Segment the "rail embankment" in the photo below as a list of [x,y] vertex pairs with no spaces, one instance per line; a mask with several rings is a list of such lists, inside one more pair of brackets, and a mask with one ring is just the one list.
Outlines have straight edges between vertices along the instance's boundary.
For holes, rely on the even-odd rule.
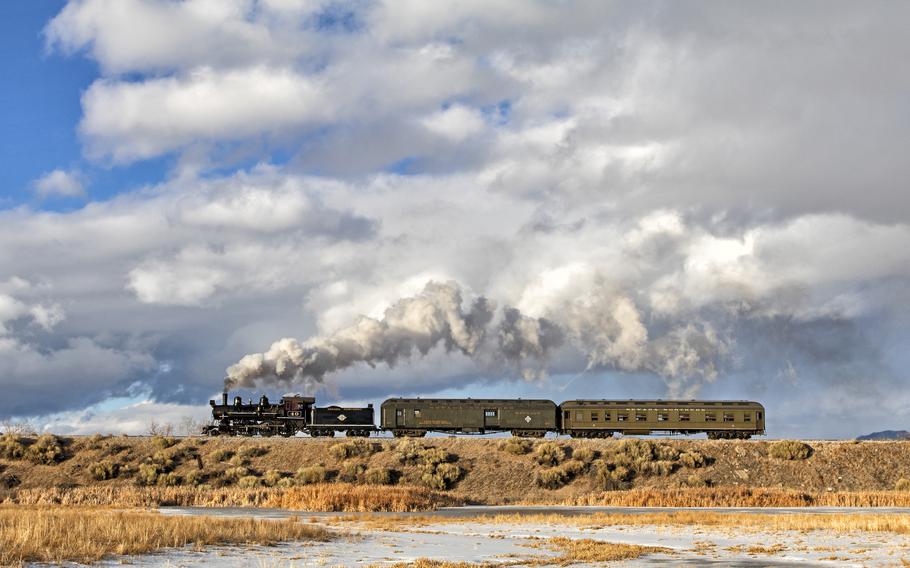
[[80,437],[31,436],[0,436],[0,502],[28,504],[110,505],[144,507],[170,505],[277,507],[318,511],[412,511],[457,504],[569,504],[651,506],[910,506],[910,442],[798,441],[714,441],[687,439],[631,438],[616,440],[529,440],[480,438],[370,439],[185,438],[108,436]]

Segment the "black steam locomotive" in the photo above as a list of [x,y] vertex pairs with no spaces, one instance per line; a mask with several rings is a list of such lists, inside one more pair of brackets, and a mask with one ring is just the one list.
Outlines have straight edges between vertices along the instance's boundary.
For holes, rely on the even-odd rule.
[[299,432],[304,432],[314,437],[333,436],[336,431],[343,431],[348,436],[368,437],[370,433],[377,430],[374,421],[374,411],[371,403],[365,408],[345,408],[337,406],[315,407],[315,398],[296,395],[284,395],[277,404],[272,404],[265,395],[261,396],[257,405],[250,401],[245,405],[240,396],[235,396],[232,404],[228,404],[228,393],[224,392],[220,406],[215,400],[210,400],[214,424],[204,427],[203,433],[208,435],[279,436],[292,436]]
[[[578,400],[566,401],[559,405],[549,400],[505,399],[419,399],[391,398],[382,403],[381,431],[390,431],[396,437],[420,437],[429,432],[476,434],[507,432],[523,437],[542,437],[550,432],[584,438],[607,438],[616,433],[637,435],[657,433],[678,434],[706,433],[710,439],[745,439],[765,433],[764,407],[755,401]],[[214,423],[203,431],[208,435],[292,436],[301,431],[314,437],[333,436],[336,431],[343,431],[348,436],[366,437],[380,429],[375,426],[373,404],[363,408],[315,407],[315,398],[287,394],[276,404],[271,404],[266,396],[261,397],[258,404],[244,404],[238,395],[228,405],[228,394],[224,392],[221,405],[211,401]]]

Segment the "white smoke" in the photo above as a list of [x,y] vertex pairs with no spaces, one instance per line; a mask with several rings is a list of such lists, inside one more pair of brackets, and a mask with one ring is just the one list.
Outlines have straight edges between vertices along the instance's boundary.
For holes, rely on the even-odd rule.
[[549,317],[532,317],[511,306],[498,311],[494,302],[482,296],[465,303],[462,288],[455,282],[430,282],[417,295],[397,300],[379,319],[362,316],[352,325],[328,335],[313,337],[303,342],[290,338],[283,338],[273,343],[267,351],[247,355],[226,370],[225,388],[298,385],[312,391],[330,375],[360,363],[370,365],[385,364],[391,367],[415,355],[425,356],[436,346],[461,353],[482,364],[506,365],[526,380],[540,380],[547,376],[551,355],[564,345],[566,338],[587,357],[587,368],[610,368],[626,371],[652,372],[664,377],[673,395],[692,395],[699,385],[693,379],[714,380],[720,363],[730,344],[707,322],[692,322],[670,326],[666,332],[651,338],[640,310],[630,297],[601,288],[554,308]]
[[[481,346],[487,338],[496,311],[494,302],[478,296],[465,310],[461,288],[455,283],[429,282],[421,292],[412,297],[400,299],[386,310],[381,320],[362,316],[355,324],[326,336],[313,337],[302,343],[290,337],[274,342],[266,352],[247,355],[226,370],[225,388],[240,387],[254,387],[257,383],[284,385],[298,384],[310,389],[323,382],[327,375],[363,362],[371,366],[383,363],[391,367],[416,353],[422,356],[439,344],[449,351],[457,351],[469,356],[477,356]],[[499,342],[502,347],[496,355],[519,366],[524,359],[532,358],[542,362],[550,349],[559,344],[560,340],[554,326],[546,321],[522,316],[514,310],[508,310],[499,327]]]

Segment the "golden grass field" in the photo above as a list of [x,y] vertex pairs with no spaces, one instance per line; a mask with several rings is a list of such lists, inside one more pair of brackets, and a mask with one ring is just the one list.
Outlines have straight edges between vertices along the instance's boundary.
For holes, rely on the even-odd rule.
[[85,563],[96,561],[110,554],[128,555],[158,551],[162,549],[195,545],[199,547],[216,544],[252,544],[269,545],[284,541],[326,541],[332,538],[332,533],[321,527],[311,526],[292,519],[277,521],[199,517],[177,517],[163,516],[158,513],[89,508],[8,507],[0,508],[0,565],[7,566],[30,562],[54,562],[73,561]]

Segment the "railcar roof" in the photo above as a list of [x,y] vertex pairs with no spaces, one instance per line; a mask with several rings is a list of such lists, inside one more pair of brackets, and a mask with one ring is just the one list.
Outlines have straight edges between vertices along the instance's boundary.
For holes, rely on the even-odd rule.
[[486,399],[464,398],[390,398],[384,401],[383,404],[390,403],[427,403],[425,402],[436,403],[470,402],[477,403],[514,403],[518,402],[525,403],[539,403],[557,405],[553,401],[545,399]]
[[592,405],[639,405],[662,406],[684,405],[691,406],[763,406],[759,403],[754,401],[736,400],[738,401],[724,400],[713,400],[709,401],[699,400],[642,400],[598,399],[580,399],[563,401],[562,405],[575,405],[579,406]]

